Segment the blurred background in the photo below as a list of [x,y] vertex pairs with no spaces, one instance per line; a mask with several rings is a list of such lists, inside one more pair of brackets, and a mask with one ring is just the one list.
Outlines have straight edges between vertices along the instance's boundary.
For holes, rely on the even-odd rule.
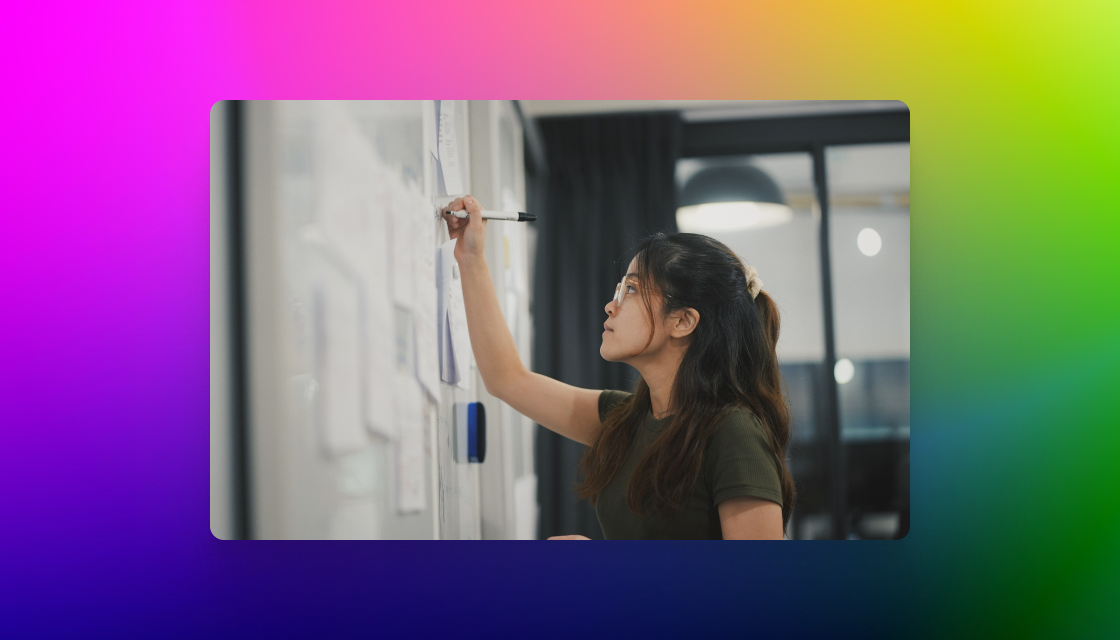
[[[597,351],[604,304],[632,255],[626,252],[643,235],[661,229],[697,232],[717,238],[754,266],[783,313],[778,352],[794,425],[789,458],[799,495],[787,535],[796,539],[891,539],[905,536],[909,528],[910,321],[909,112],[900,102],[682,102],[530,101],[521,103],[531,125],[529,139],[546,159],[527,181],[530,206],[540,214],[533,307],[535,369],[575,385],[629,390],[635,375],[630,366],[603,362]],[[592,507],[573,498],[572,482],[583,447],[539,427],[536,444],[542,536],[576,533],[602,538]]]
[[[636,371],[598,356],[604,310],[638,240],[655,231],[690,231],[718,238],[754,267],[783,314],[778,354],[794,425],[789,459],[799,495],[787,536],[796,539],[898,539],[909,531],[910,320],[909,111],[896,101],[359,101],[332,103],[218,103],[211,122],[211,530],[225,538],[539,538],[570,533],[603,538],[591,505],[575,499],[576,468],[585,448],[533,424],[487,393],[472,368],[473,385],[421,384],[423,373],[407,344],[426,330],[418,307],[392,291],[402,271],[398,246],[435,246],[447,239],[443,226],[403,227],[400,211],[424,211],[448,195],[438,113],[454,114],[459,124],[456,180],[491,209],[520,209],[537,215],[537,223],[490,223],[487,254],[501,303],[524,360],[535,371],[581,387],[630,390]],[[465,401],[483,402],[489,415],[489,458],[480,465],[455,459],[449,406]],[[383,374],[370,345],[378,316],[395,330],[397,352],[388,396],[366,382]],[[338,427],[337,397],[354,396],[352,427]],[[353,366],[362,388],[341,389],[339,362]],[[415,430],[379,427],[380,421],[415,424]],[[330,320],[350,313],[358,330]],[[366,176],[376,176],[379,193],[366,193]],[[387,258],[366,265],[362,256],[383,254]],[[390,191],[395,204],[379,212]]]

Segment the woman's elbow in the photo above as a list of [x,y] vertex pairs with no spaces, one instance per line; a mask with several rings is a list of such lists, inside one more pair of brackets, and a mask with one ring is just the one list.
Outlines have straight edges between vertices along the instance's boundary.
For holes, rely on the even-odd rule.
[[483,386],[488,394],[503,401],[508,402],[508,398],[515,392],[520,375],[519,367],[510,367],[505,370],[500,372],[492,372],[488,375],[482,375]]
[[490,395],[504,401],[501,390],[503,388],[501,384],[493,381],[489,378],[483,377],[483,385],[486,392]]

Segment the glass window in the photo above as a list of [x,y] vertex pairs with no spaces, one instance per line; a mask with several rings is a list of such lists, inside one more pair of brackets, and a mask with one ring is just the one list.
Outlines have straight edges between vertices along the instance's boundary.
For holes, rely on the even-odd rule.
[[830,204],[830,240],[837,360],[835,373],[839,392],[841,439],[846,454],[849,537],[880,539],[902,537],[909,529],[909,415],[910,349],[909,321],[910,287],[909,143],[830,147],[825,154]]

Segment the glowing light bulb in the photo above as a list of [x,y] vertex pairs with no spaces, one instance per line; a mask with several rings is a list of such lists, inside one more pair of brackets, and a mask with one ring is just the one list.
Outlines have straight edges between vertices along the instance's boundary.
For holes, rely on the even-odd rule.
[[710,203],[680,207],[676,215],[679,230],[683,232],[703,233],[733,231],[770,227],[786,223],[793,219],[792,209],[786,205],[763,202],[751,202],[744,201]]
[[862,254],[869,256],[874,256],[881,250],[882,242],[880,235],[874,229],[868,228],[863,228],[857,236],[857,245]]
[[834,376],[838,384],[846,384],[853,379],[855,371],[854,365],[849,358],[842,358],[836,362],[834,369]]

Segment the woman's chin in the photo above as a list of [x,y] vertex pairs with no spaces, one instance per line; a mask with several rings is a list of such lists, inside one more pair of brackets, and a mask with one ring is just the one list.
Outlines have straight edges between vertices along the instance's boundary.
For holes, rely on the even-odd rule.
[[616,360],[611,353],[604,344],[600,349],[600,354],[603,359],[609,362],[615,362]]
[[603,359],[609,362],[625,362],[627,359],[627,354],[617,352],[616,350],[608,348],[606,344],[603,344],[600,349],[600,354]]

